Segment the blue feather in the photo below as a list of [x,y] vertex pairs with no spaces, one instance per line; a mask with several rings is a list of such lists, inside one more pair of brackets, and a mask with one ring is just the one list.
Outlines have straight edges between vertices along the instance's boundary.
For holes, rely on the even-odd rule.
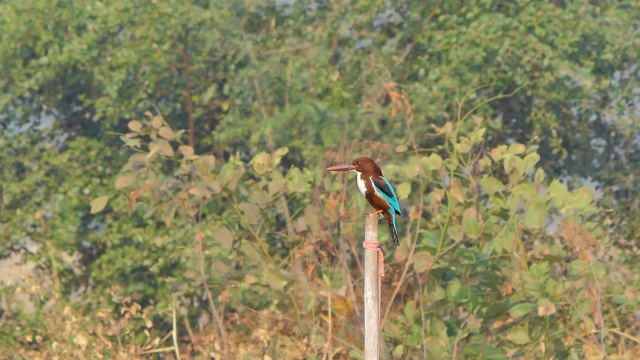
[[[388,202],[391,208],[389,212],[391,216],[392,220],[392,224],[390,224],[390,229],[392,233],[392,237],[396,245],[399,245],[397,232],[396,221],[396,214],[401,214],[400,206],[396,195],[394,190],[390,183],[383,177],[380,176],[376,177],[371,176],[371,179],[377,194],[381,196],[384,200]],[[385,183],[379,182],[378,178],[383,180]]]
[[378,177],[384,181],[382,184],[373,177],[372,178],[372,182],[378,194],[390,204],[394,211],[390,211],[395,220],[395,213],[401,214],[400,206],[398,202],[397,197],[393,188],[389,182],[383,177]]

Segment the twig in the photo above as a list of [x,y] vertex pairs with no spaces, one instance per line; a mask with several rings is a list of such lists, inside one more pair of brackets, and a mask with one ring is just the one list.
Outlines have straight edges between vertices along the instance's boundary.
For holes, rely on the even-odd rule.
[[605,359],[609,359],[605,344],[605,326],[604,319],[602,311],[601,296],[601,288],[591,261],[589,261],[589,265],[594,279],[595,285],[595,292],[597,309],[597,313],[599,318],[600,326],[600,346],[603,353]]
[[[563,296],[563,297],[568,304],[574,308],[580,318],[585,324],[589,323],[586,316],[585,315],[580,309],[571,299],[568,295]],[[595,344],[599,344],[598,340],[595,336],[593,331],[589,328],[588,335]],[[607,354],[603,350],[603,356]],[[601,332],[602,330],[604,328],[601,328]]]
[[170,346],[170,347],[157,348],[144,351],[137,353],[140,355],[148,354],[159,353],[168,352],[174,350],[174,346]]
[[176,306],[175,295],[173,296],[172,317],[172,333],[173,347],[175,354],[177,360],[180,360],[180,354],[178,346],[177,332],[176,317],[177,317],[176,312]]
[[203,251],[197,254],[201,277],[203,282],[204,289],[213,315],[216,321],[221,337],[222,342],[222,346],[223,358],[227,360],[230,359],[229,355],[228,340],[226,332],[224,328],[224,322],[221,316],[218,312],[213,300],[213,296],[209,287],[207,283]]
[[609,329],[608,331],[619,335],[622,337],[626,338],[638,344],[640,344],[640,338],[627,334],[619,330],[620,329],[612,328],[614,329]]
[[[422,325],[421,331],[422,339],[426,339],[425,338],[426,318],[424,308],[426,306],[425,301],[423,294],[424,294],[423,290],[422,283],[420,276],[417,272],[414,272],[418,286],[419,293],[416,296],[416,298],[419,298],[420,302],[421,326]],[[426,360],[427,357],[427,349],[425,344],[423,340],[422,345],[423,351],[423,355]]]
[[[325,355],[329,357],[330,360],[331,358],[331,350],[332,328],[332,296],[331,281],[330,283],[329,281],[328,288],[327,296],[328,306],[328,324],[327,335],[328,333],[327,340],[327,349],[325,353]],[[330,281],[330,277],[329,280]]]
[[[218,311],[213,300],[213,296],[207,281],[204,257],[204,251],[201,239],[200,240],[200,244],[196,238],[196,247],[199,247],[199,251],[195,251],[195,255],[199,266],[200,274],[205,292],[213,315],[219,330],[221,336],[223,357],[226,360],[230,359],[229,356],[229,346],[228,339],[224,325],[223,316]],[[193,217],[194,225],[196,229],[199,227],[199,217]],[[202,215],[202,203],[200,203],[200,209],[199,214]]]
[[187,317],[183,317],[183,322],[189,336],[191,343],[195,343],[195,339],[193,335],[193,332],[189,323],[189,321]]

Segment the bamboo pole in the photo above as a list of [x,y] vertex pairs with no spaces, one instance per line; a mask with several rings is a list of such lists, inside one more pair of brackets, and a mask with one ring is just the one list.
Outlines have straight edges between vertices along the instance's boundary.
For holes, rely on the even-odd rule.
[[[380,332],[379,327],[379,298],[380,291],[379,286],[379,268],[378,251],[372,249],[365,245],[364,268],[364,311],[365,317],[364,326],[365,348],[364,354],[366,360],[379,360],[379,336]],[[365,214],[365,243],[371,244],[378,243],[377,222],[378,218],[377,214],[371,213]]]

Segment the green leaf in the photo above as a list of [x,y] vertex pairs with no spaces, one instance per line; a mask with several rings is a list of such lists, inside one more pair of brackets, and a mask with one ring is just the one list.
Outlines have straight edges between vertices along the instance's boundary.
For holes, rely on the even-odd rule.
[[171,226],[173,223],[177,211],[180,206],[180,203],[176,201],[171,201],[165,209],[163,216],[162,214],[162,220],[168,225],[166,226]]
[[530,342],[531,341],[529,336],[528,335],[525,331],[521,329],[516,328],[511,330],[510,330],[508,334],[507,335],[507,339],[514,343],[518,345],[524,345]]
[[425,157],[424,164],[425,164],[427,169],[433,171],[439,171],[442,166],[443,161],[441,157],[437,154],[433,153],[426,158]]
[[404,345],[400,344],[394,348],[392,356],[393,355],[394,358],[401,358],[405,351],[405,349]]
[[597,277],[602,277],[607,274],[607,270],[603,263],[599,261],[595,260],[593,260],[591,264],[594,274]]
[[462,136],[457,143],[454,144],[454,151],[460,154],[466,154],[470,152],[472,146],[469,139],[463,136]]
[[198,158],[198,156],[194,155],[194,151],[193,147],[186,145],[183,145],[179,146],[178,151],[182,154],[185,159],[189,160],[193,160]]
[[280,195],[285,192],[286,179],[283,177],[277,177],[268,182],[267,189],[268,189],[268,193],[271,198],[276,197]]
[[415,301],[411,300],[410,300],[405,303],[404,312],[406,318],[408,322],[409,323],[413,323],[417,320],[416,317],[416,306]]
[[458,300],[458,296],[462,287],[462,283],[458,279],[454,279],[447,284],[446,292],[447,294],[447,298],[448,298],[453,301],[457,301]]
[[512,188],[512,194],[521,196],[528,201],[534,201],[539,199],[538,193],[536,188],[534,184],[528,181],[524,181],[519,183]]
[[447,232],[447,233],[452,240],[457,241],[461,241],[464,237],[464,228],[459,225],[453,225],[448,227]]
[[142,128],[142,123],[139,121],[135,120],[128,122],[128,126],[131,131],[138,133],[140,132]]
[[520,317],[528,314],[537,306],[531,303],[521,303],[514,306],[510,309],[510,312],[513,317]]
[[539,185],[540,183],[541,185],[545,178],[545,174],[543,169],[542,168],[538,168],[535,173],[534,178],[534,182]]
[[397,194],[399,199],[402,200],[407,198],[411,192],[411,183],[409,182],[403,182],[397,187],[396,192]]
[[522,144],[518,143],[515,143],[510,145],[507,151],[512,154],[514,154],[518,155],[524,153],[526,150],[526,146]]
[[215,167],[215,157],[212,155],[206,155],[200,157],[194,161],[194,164],[199,167],[204,174],[208,174],[212,172]]
[[421,331],[421,329],[418,325],[414,324],[415,325],[411,326],[411,330],[407,337],[406,341],[407,345],[412,347],[414,348],[421,344],[423,341],[423,335]]
[[537,262],[532,264],[529,269],[529,273],[535,278],[539,280],[540,280],[547,276],[549,272],[549,263],[545,261],[541,261],[543,262]]
[[503,351],[491,345],[487,344],[473,344],[466,347],[464,351],[465,358],[473,359],[492,360],[507,360],[509,359]]
[[547,194],[548,198],[552,200],[556,207],[563,208],[565,204],[569,201],[571,195],[569,191],[567,190],[566,186],[562,184],[559,180],[554,180],[552,182],[547,190]]
[[588,207],[592,203],[593,197],[593,190],[585,187],[582,187],[572,193],[568,202],[566,206],[567,208],[576,209],[580,209]]
[[207,188],[213,195],[218,194],[222,191],[222,187],[220,182],[218,180],[208,177],[210,178],[203,179],[203,183]]
[[482,228],[478,218],[477,209],[474,207],[465,210],[463,214],[462,224],[464,228],[466,235],[472,239],[476,239],[480,236],[482,232]]
[[125,188],[129,186],[134,183],[136,179],[136,175],[126,175],[117,179],[115,183],[115,189],[118,190]]
[[440,241],[441,232],[440,230],[434,231],[436,230],[420,230],[420,235],[421,242],[422,244],[434,249],[437,249],[439,245]]
[[213,231],[212,235],[214,239],[227,249],[231,249],[231,247],[233,244],[233,235],[230,230],[223,226],[222,226]]
[[159,129],[162,126],[163,122],[162,116],[158,115],[154,116],[153,116],[149,122],[148,122],[151,127],[155,129]]
[[100,196],[100,197],[93,199],[90,203],[91,208],[90,213],[92,214],[96,214],[100,212],[104,209],[108,202],[110,198],[110,196]]
[[273,155],[272,160],[272,166],[273,168],[277,167],[280,163],[283,156],[287,154],[289,150],[288,149],[287,147],[283,147],[276,150]]
[[583,261],[579,259],[575,259],[577,260],[572,261],[570,267],[570,273],[575,276],[577,275],[579,276],[584,273],[588,270],[588,265],[583,262]]
[[544,204],[539,201],[534,201],[529,207],[526,214],[524,223],[527,229],[540,229],[545,225],[546,221],[547,214],[547,210]]
[[212,194],[209,190],[203,187],[195,186],[197,187],[192,187],[188,192],[189,194],[201,199],[206,198],[210,198]]
[[513,226],[509,224],[505,224],[501,230],[492,241],[493,246],[495,250],[499,255],[502,251],[511,252],[513,251],[513,246],[515,242],[518,238],[516,231]]
[[309,178],[309,172],[307,169],[304,174],[297,167],[293,167],[287,172],[286,179],[286,185],[287,191],[294,193],[304,193],[310,189],[310,183],[305,180]]
[[464,188],[458,178],[454,178],[450,183],[449,194],[451,198],[461,203],[463,203],[465,200],[467,194],[466,190],[469,190],[465,188]]
[[486,132],[486,128],[482,127],[474,131],[470,136],[471,143],[475,145],[483,141],[484,140],[484,136]]
[[159,129],[158,134],[160,136],[167,140],[171,141],[172,140],[175,138],[175,135],[171,129],[165,126],[164,126]]
[[214,96],[215,95],[217,95],[218,91],[218,84],[213,83],[215,84],[208,86],[204,92],[202,94],[202,98],[200,99],[202,103],[209,103]]
[[430,270],[433,265],[433,256],[429,252],[425,251],[417,251],[414,256],[413,261],[414,270],[419,274],[424,272]]
[[389,322],[385,324],[385,336],[387,336],[394,339],[400,339],[404,337],[405,333],[405,326],[402,326],[402,328],[399,326],[402,321],[403,324],[407,322],[405,321],[403,322],[402,316],[401,314],[398,318],[399,322]]
[[525,156],[524,161],[524,172],[528,172],[530,170],[538,163],[540,159],[540,155],[537,153],[533,152]]
[[491,195],[497,192],[502,192],[505,188],[505,186],[501,181],[494,177],[490,175],[487,174],[483,176],[484,177],[480,180],[480,184],[487,194]]
[[549,300],[545,298],[540,298],[542,299],[539,299],[537,304],[538,308],[537,311],[539,316],[545,317],[553,314],[557,311],[556,310],[555,304],[554,304]]
[[244,168],[238,167],[232,163],[227,163],[221,167],[220,173],[218,175],[218,179],[223,187],[227,188],[232,191],[235,190],[238,184],[244,173]]
[[146,158],[150,159],[154,154],[164,155],[168,157],[173,157],[174,151],[171,145],[167,140],[163,139],[157,139],[149,143],[149,149],[150,151]]
[[[282,291],[287,282],[283,279],[276,273],[272,271],[266,271],[261,274],[262,278],[269,287],[278,291]],[[262,257],[258,257],[258,261],[260,261]]]
[[431,321],[431,333],[435,334],[441,341],[446,341],[444,342],[449,343],[449,337],[447,333],[447,327],[445,323],[441,320],[436,318],[432,318]]
[[504,170],[508,175],[511,183],[514,184],[518,182],[522,176],[525,170],[525,165],[523,160],[518,156],[512,155],[506,157],[504,161]]
[[492,149],[491,150],[490,155],[491,153],[491,157],[495,162],[499,162],[501,160],[503,160],[506,155],[507,147],[504,145],[498,145],[498,146]]
[[141,141],[138,137],[129,136],[129,134],[128,134],[124,136],[120,136],[121,141],[123,142],[125,146],[127,146],[131,148],[140,148],[141,146]]
[[244,202],[238,205],[239,209],[249,218],[250,223],[254,224],[260,221],[261,217],[261,212],[260,208],[256,205],[250,203]]
[[271,168],[271,155],[263,151],[255,156],[253,158],[250,162],[254,170],[257,174],[262,175],[266,174]]
[[444,288],[438,284],[436,283],[430,285],[427,291],[428,291],[428,295],[430,300],[435,302],[436,301],[442,300],[446,298],[446,292]]

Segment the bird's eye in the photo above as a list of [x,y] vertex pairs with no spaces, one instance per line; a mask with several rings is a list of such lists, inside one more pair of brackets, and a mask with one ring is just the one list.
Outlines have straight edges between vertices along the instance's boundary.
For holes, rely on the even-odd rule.
[[357,163],[356,161],[356,165],[360,165],[361,164],[359,160]]

